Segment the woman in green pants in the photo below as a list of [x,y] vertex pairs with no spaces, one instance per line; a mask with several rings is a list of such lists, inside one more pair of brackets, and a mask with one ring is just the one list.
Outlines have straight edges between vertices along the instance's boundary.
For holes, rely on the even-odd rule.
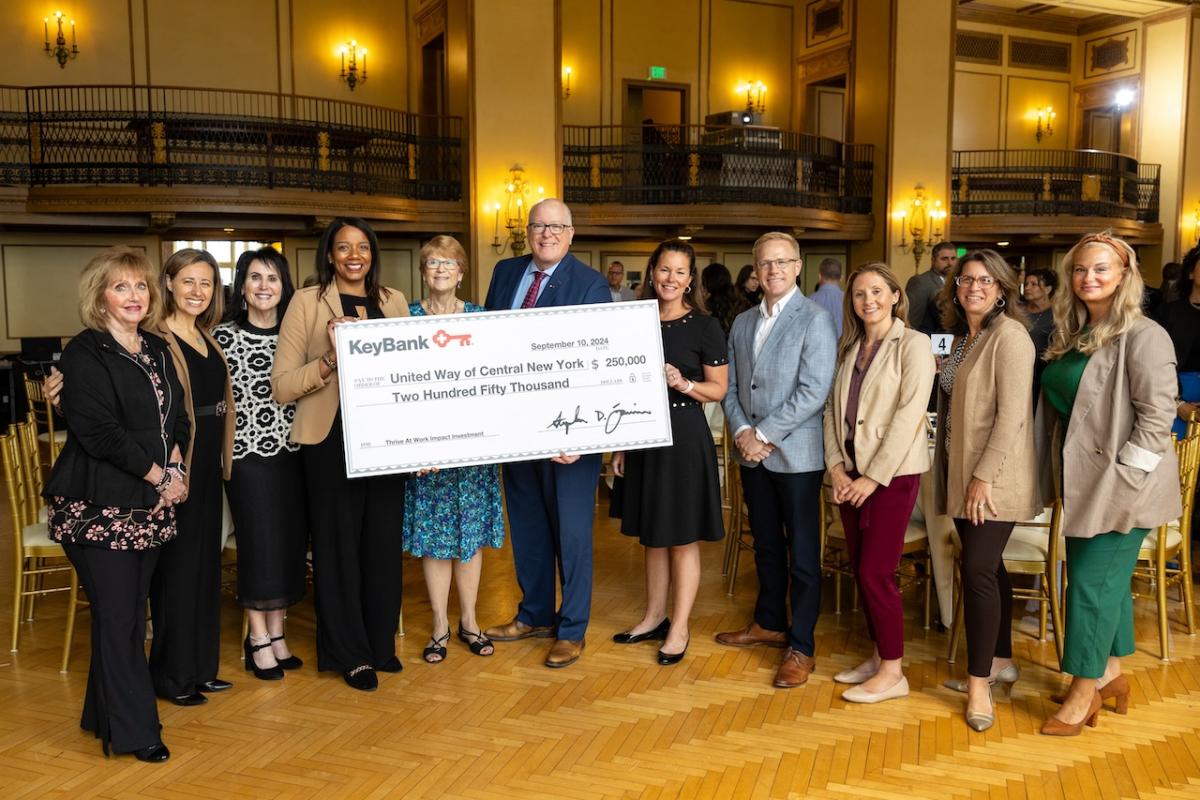
[[1079,735],[1085,723],[1093,727],[1103,698],[1115,697],[1120,713],[1128,706],[1129,685],[1120,672],[1120,657],[1135,652],[1130,581],[1140,547],[1149,530],[1178,517],[1181,512],[1177,461],[1170,434],[1175,408],[1174,349],[1164,329],[1141,314],[1143,286],[1133,249],[1122,240],[1103,233],[1086,235],[1066,254],[1061,267],[1071,291],[1061,292],[1054,305],[1055,331],[1045,357],[1049,363],[1043,375],[1038,444],[1045,488],[1050,480],[1063,505],[1062,525],[1067,544],[1066,560],[1068,581],[1063,670],[1074,677],[1060,710],[1041,727],[1044,735]]

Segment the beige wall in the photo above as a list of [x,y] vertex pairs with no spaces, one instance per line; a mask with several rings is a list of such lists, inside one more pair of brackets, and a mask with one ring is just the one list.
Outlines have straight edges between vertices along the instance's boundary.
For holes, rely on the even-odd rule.
[[1182,219],[1181,197],[1182,193],[1181,176],[1183,152],[1183,106],[1186,99],[1186,82],[1179,78],[1188,74],[1187,69],[1191,31],[1189,20],[1179,17],[1161,22],[1147,24],[1145,28],[1144,84],[1142,98],[1146,108],[1154,111],[1142,116],[1140,156],[1143,161],[1161,164],[1160,217],[1163,228],[1162,258],[1180,256],[1180,230]]
[[[54,58],[44,54],[43,19],[60,7],[53,2],[20,2],[2,3],[4,23],[0,25],[0,82],[15,85],[43,85],[93,83],[129,83],[131,78],[130,41],[127,0],[89,0],[60,6],[62,11],[76,19],[79,56],[61,69]],[[57,30],[52,24],[50,35],[52,45]],[[68,45],[71,33],[67,29]]]

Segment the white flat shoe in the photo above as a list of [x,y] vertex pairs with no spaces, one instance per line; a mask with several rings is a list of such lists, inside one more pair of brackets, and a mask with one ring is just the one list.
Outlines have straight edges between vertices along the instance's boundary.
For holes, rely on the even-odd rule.
[[865,691],[861,686],[853,686],[842,693],[841,697],[845,701],[864,704],[872,704],[907,696],[909,692],[909,687],[906,677],[902,676],[899,681],[892,686],[880,692],[873,693]]
[[834,675],[833,680],[838,683],[854,685],[860,684],[868,680],[876,674],[878,666],[866,668],[860,666],[853,669],[842,671]]

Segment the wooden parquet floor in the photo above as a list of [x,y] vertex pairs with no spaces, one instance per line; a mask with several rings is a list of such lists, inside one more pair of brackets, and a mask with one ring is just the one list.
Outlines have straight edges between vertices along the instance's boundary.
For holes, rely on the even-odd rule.
[[[454,640],[446,664],[427,665],[419,659],[429,633],[429,607],[417,562],[405,559],[406,636],[396,642],[406,669],[399,675],[381,675],[380,691],[366,695],[347,688],[338,675],[315,672],[312,602],[305,600],[290,613],[289,642],[307,666],[279,683],[258,682],[241,668],[239,610],[225,597],[222,672],[236,687],[196,709],[159,704],[165,739],[174,754],[165,765],[143,765],[129,756],[104,759],[97,742],[78,728],[88,657],[88,617],[81,617],[69,674],[58,674],[64,598],[46,600],[33,624],[23,623],[20,653],[0,655],[0,799],[35,798],[568,798],[576,800],[607,798],[1169,798],[1200,797],[1200,641],[1174,629],[1172,663],[1160,663],[1150,606],[1138,605],[1139,652],[1126,661],[1135,703],[1127,718],[1103,712],[1098,728],[1072,740],[1041,737],[1038,725],[1054,709],[1047,696],[1062,685],[1051,642],[1037,642],[1032,615],[1020,621],[1015,645],[1023,673],[1011,700],[998,699],[998,723],[987,733],[973,733],[962,720],[963,698],[940,685],[966,667],[946,664],[947,636],[920,628],[920,598],[909,596],[906,664],[912,695],[869,708],[844,703],[830,675],[857,663],[869,648],[859,612],[832,613],[832,581],[818,632],[817,672],[807,687],[783,692],[770,687],[779,650],[722,648],[711,639],[714,632],[743,625],[753,606],[755,583],[751,558],[743,558],[737,593],[727,597],[720,574],[721,546],[705,547],[703,584],[693,619],[691,648],[681,665],[664,668],[654,664],[655,644],[617,646],[609,638],[641,617],[641,548],[606,519],[597,524],[594,606],[587,650],[578,664],[563,670],[544,669],[545,639],[497,645],[496,656],[479,659]],[[510,617],[517,597],[509,549],[486,554],[479,610],[486,625]],[[6,643],[11,609],[11,539],[0,539],[0,613]]]

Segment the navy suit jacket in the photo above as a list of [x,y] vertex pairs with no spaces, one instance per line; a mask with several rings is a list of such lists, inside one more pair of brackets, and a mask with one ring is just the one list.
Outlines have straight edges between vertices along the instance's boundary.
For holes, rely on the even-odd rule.
[[[611,302],[611,294],[605,278],[568,252],[558,265],[539,297],[534,307],[564,306],[606,302]],[[516,289],[533,258],[531,254],[500,261],[495,267],[485,302],[488,311],[511,310]]]

